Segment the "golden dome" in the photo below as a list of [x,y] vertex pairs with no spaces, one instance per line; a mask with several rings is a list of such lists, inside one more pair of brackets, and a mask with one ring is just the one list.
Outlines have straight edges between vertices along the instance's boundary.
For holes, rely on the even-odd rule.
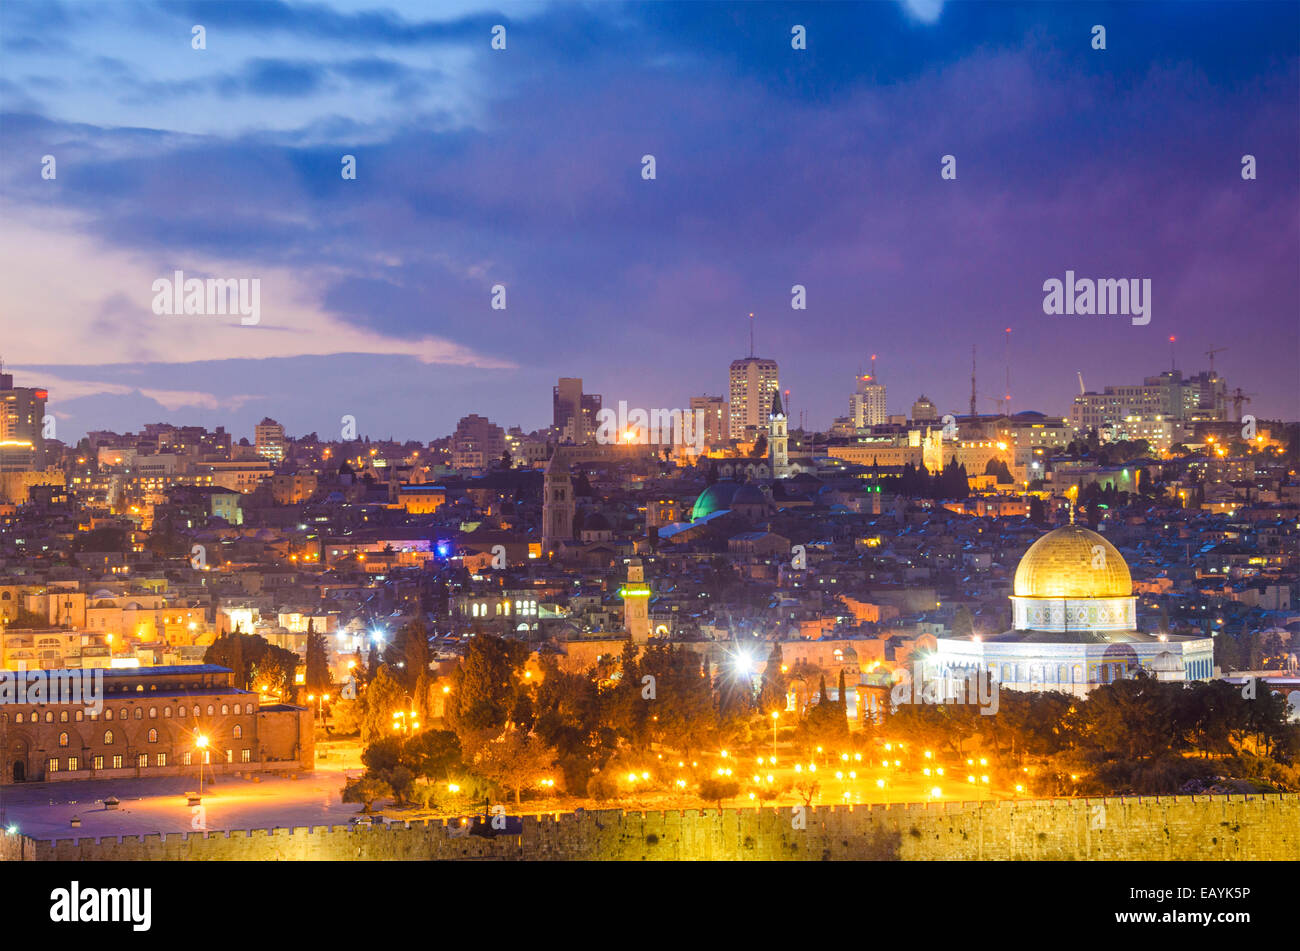
[[1128,597],[1132,595],[1132,581],[1127,565],[1119,551],[1100,534],[1078,525],[1069,525],[1054,530],[1039,538],[1028,550],[1020,562],[1014,578],[1014,595],[1018,597],[1045,598],[1101,598]]

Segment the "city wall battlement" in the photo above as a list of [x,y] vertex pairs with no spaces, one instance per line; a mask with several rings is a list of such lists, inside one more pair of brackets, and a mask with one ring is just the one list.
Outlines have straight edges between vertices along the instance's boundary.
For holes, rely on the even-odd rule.
[[806,827],[798,828],[792,807],[775,807],[648,812],[615,810],[522,816],[522,832],[489,839],[469,835],[459,820],[430,820],[371,827],[323,826],[47,840],[0,834],[0,861],[301,860],[1093,860],[1263,860],[1300,858],[1300,794],[1217,795],[931,803],[810,807],[803,811]]

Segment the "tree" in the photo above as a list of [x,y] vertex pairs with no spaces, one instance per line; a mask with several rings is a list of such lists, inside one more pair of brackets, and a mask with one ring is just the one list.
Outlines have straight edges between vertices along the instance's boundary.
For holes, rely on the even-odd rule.
[[485,731],[496,733],[503,729],[514,707],[515,695],[519,688],[520,673],[528,657],[528,647],[521,642],[483,633],[472,640],[461,663],[451,675],[452,690],[445,708],[448,722],[464,740],[469,735]]
[[787,706],[787,683],[786,676],[782,669],[784,665],[782,648],[780,642],[774,642],[763,673],[759,692],[758,703],[759,710],[766,715],[785,710]]
[[962,605],[955,610],[951,633],[952,638],[970,637],[973,633],[973,615],[968,606]]
[[484,745],[475,757],[473,769],[476,774],[493,783],[513,791],[515,804],[521,804],[521,790],[543,778],[543,773],[552,767],[553,759],[542,743],[536,736],[517,729],[508,729],[498,738]]
[[280,693],[285,700],[291,699],[295,688],[294,677],[298,662],[296,652],[272,645],[262,636],[245,634],[237,630],[218,639],[205,650],[204,662],[230,668],[234,674],[235,685],[241,689],[260,689]]
[[371,812],[373,803],[381,798],[394,795],[393,790],[388,783],[370,774],[363,774],[362,776],[348,780],[345,785],[342,796],[342,801],[346,803],[361,803],[363,807],[362,812],[367,814]]
[[733,780],[715,777],[707,777],[699,783],[699,797],[707,802],[714,802],[721,811],[723,801],[735,798],[739,792],[739,784]]
[[361,739],[368,745],[382,737],[388,737],[393,733],[394,713],[409,712],[409,704],[407,695],[401,684],[387,665],[381,665],[362,696],[364,710],[361,725]]
[[459,739],[452,730],[428,730],[409,739],[402,750],[401,759],[418,777],[444,782],[461,766],[462,750]]
[[806,807],[811,807],[813,800],[820,791],[820,783],[804,774],[794,783],[794,789],[801,799]]
[[846,736],[850,731],[850,725],[848,716],[846,683],[845,670],[841,668],[838,680],[838,705],[843,722],[843,729]]
[[331,685],[326,643],[324,635],[315,632],[313,623],[309,621],[307,636],[304,681],[308,690],[317,694],[326,692]]
[[422,620],[418,617],[399,628],[383,651],[383,662],[394,670],[408,692],[414,693],[421,673],[427,674],[432,657],[429,645],[427,630]]

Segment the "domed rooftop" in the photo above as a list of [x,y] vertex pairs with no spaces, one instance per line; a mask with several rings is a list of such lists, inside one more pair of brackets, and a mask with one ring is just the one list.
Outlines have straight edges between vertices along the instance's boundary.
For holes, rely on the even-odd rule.
[[691,519],[693,521],[729,508],[733,498],[740,487],[739,483],[729,480],[721,480],[706,488],[704,492],[698,497],[692,510]]
[[732,507],[743,504],[748,505],[767,505],[767,499],[762,490],[752,483],[748,483],[739,487],[733,496],[730,503]]
[[1018,597],[1039,598],[1096,598],[1131,597],[1132,581],[1127,565],[1119,551],[1101,535],[1079,525],[1069,525],[1054,530],[1039,538],[1028,550],[1020,562],[1014,578],[1014,595]]

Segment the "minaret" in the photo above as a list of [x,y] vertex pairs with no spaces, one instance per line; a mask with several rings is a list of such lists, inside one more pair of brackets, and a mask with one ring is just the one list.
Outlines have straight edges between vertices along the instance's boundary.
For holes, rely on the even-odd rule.
[[635,644],[645,644],[648,640],[650,629],[648,610],[650,590],[644,579],[644,567],[640,558],[632,558],[629,563],[627,582],[619,592],[624,602],[624,626]]
[[575,503],[573,487],[567,460],[561,451],[557,450],[544,471],[542,546],[543,554],[554,551],[560,542],[572,540],[572,530],[575,514]]
[[770,468],[774,479],[789,478],[787,418],[783,410],[779,390],[774,393],[773,403],[769,421],[768,451]]

